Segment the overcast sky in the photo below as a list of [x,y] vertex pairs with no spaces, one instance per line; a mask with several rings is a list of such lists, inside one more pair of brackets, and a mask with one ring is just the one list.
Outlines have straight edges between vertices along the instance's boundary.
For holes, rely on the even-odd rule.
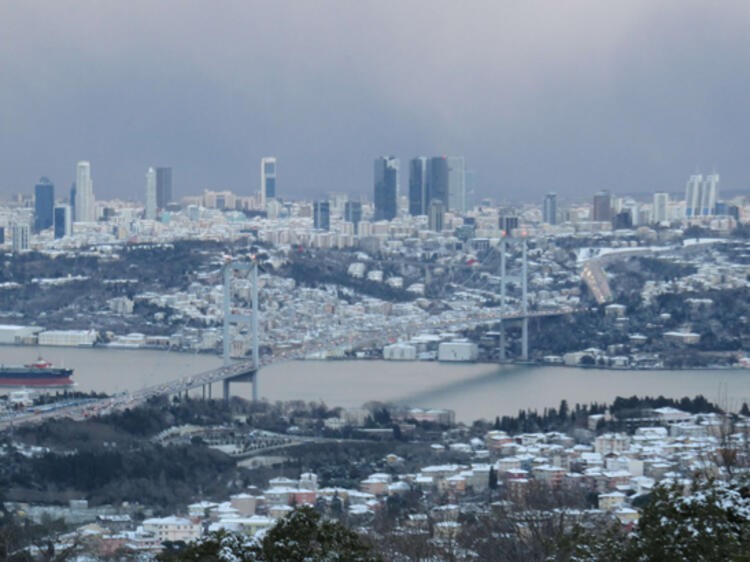
[[76,160],[91,160],[96,197],[142,199],[148,165],[173,166],[175,195],[198,194],[205,188],[230,189],[242,195],[257,191],[261,156],[278,156],[278,195],[315,197],[329,190],[372,195],[372,160],[381,153],[401,157],[402,191],[408,184],[406,161],[416,155],[461,154],[476,173],[478,194],[502,200],[537,199],[552,189],[565,198],[586,198],[603,187],[618,192],[682,191],[689,174],[699,169],[721,173],[721,190],[750,188],[750,1],[511,1],[471,2],[424,0],[252,2],[2,0],[0,4],[0,195],[32,191],[38,176],[49,175],[60,192],[71,186]]

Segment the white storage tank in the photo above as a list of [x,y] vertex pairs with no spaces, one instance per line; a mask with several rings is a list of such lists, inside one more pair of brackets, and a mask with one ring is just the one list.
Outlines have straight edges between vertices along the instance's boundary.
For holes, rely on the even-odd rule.
[[478,360],[478,346],[474,343],[466,341],[452,341],[440,343],[438,350],[438,360],[445,362],[472,362]]

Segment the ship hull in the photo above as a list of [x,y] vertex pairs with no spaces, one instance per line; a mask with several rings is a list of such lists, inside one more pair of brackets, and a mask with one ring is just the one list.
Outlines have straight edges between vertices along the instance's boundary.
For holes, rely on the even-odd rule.
[[73,385],[71,378],[73,370],[69,369],[49,367],[45,365],[41,367],[34,365],[17,367],[7,366],[0,366],[0,386],[26,386],[49,387],[61,387]]

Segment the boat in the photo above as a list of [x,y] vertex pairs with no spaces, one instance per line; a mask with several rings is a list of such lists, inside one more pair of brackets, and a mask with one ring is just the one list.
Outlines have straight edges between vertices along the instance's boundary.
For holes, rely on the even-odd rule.
[[61,387],[73,385],[71,378],[73,374],[73,369],[55,367],[52,363],[40,358],[36,361],[29,364],[18,366],[12,366],[0,365],[0,386],[28,386],[51,387]]

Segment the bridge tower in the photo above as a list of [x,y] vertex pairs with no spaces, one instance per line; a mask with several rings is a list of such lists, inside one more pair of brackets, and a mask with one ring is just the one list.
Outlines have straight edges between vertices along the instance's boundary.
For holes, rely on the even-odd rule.
[[[260,363],[259,359],[258,324],[259,309],[258,300],[258,266],[257,259],[253,256],[252,261],[228,261],[223,268],[223,278],[224,282],[223,293],[223,313],[224,317],[223,328],[223,363],[225,367],[231,365],[231,340],[232,326],[248,326],[251,331],[251,347],[253,366],[253,370],[223,380],[223,394],[224,400],[228,400],[230,395],[230,382],[252,382],[252,401],[258,401],[258,376]],[[252,311],[250,316],[235,313],[231,308],[232,296],[232,281],[236,272],[251,272],[251,289]]]
[[[527,233],[524,231],[520,242],[522,246],[522,260],[521,283],[522,292],[521,315],[521,328],[522,332],[521,351],[521,359],[527,362],[529,349],[528,342],[528,269],[527,246]],[[507,235],[504,231],[501,236],[500,247],[501,256],[500,263],[500,287],[501,305],[504,312],[507,302],[507,297],[506,286],[508,279],[506,269],[506,265]],[[506,361],[506,326],[509,320],[505,320],[500,323],[499,359],[501,363]]]

